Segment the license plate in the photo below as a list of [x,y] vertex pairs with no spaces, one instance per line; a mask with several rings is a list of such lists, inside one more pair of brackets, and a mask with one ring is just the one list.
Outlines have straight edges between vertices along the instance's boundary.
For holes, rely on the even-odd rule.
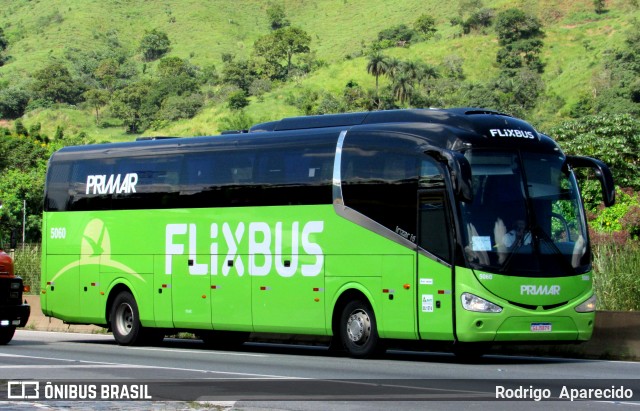
[[531,323],[531,327],[530,328],[531,332],[551,332],[552,330],[552,324],[550,323]]

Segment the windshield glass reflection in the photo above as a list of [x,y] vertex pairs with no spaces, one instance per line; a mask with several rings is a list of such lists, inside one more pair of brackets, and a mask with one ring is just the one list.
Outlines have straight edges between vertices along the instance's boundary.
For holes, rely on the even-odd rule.
[[590,257],[583,213],[575,179],[560,155],[554,154],[507,152],[470,151],[465,154],[472,166],[474,198],[472,203],[460,203],[463,222],[464,248],[467,261],[470,266],[484,271],[523,276],[563,276],[584,273],[590,269]]

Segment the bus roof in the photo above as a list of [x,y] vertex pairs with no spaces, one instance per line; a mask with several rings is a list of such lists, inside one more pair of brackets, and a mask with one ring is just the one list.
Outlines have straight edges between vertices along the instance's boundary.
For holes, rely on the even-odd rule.
[[295,117],[257,124],[248,131],[222,134],[218,136],[149,139],[140,139],[134,142],[112,143],[65,147],[54,154],[51,161],[85,158],[130,156],[200,150],[214,150],[247,147],[260,148],[276,142],[296,144],[300,142],[300,131],[304,131],[304,145],[322,144],[334,140],[341,130],[370,132],[376,130],[390,132],[395,131],[418,136],[427,145],[456,150],[477,146],[502,147],[525,147],[532,150],[558,150],[556,143],[548,137],[538,132],[527,122],[503,113],[481,108],[452,108],[448,109],[407,109]]

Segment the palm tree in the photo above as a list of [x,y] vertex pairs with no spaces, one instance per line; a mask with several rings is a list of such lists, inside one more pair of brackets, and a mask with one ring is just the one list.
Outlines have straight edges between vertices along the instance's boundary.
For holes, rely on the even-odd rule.
[[387,59],[387,69],[384,74],[388,77],[393,81],[397,77],[404,71],[404,62],[394,57]]
[[378,95],[379,84],[378,84],[379,76],[386,74],[389,67],[389,61],[387,57],[382,54],[378,49],[369,55],[369,60],[367,66],[367,72],[375,76],[376,82],[376,95]]
[[394,78],[393,85],[393,93],[394,97],[402,103],[407,102],[410,104],[410,100],[414,90],[414,85],[413,80],[406,72],[401,72]]

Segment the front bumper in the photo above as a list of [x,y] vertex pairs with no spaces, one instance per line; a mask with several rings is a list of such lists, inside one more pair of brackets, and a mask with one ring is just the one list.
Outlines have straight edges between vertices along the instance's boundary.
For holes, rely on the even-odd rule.
[[8,327],[10,326],[23,327],[27,324],[30,314],[30,306],[26,304],[18,305],[0,306],[0,327]]

